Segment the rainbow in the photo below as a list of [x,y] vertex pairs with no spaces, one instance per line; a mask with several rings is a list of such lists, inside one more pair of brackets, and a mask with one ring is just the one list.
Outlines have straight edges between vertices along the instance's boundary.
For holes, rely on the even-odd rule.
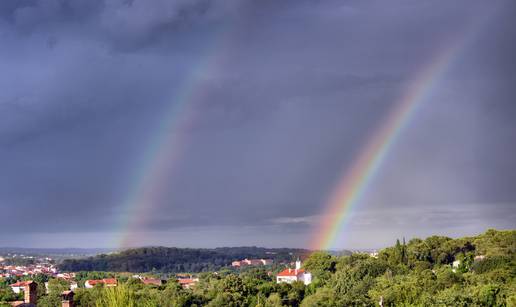
[[118,208],[119,222],[115,226],[117,231],[112,238],[112,246],[123,248],[145,244],[144,230],[151,219],[151,214],[158,211],[158,206],[162,201],[163,193],[166,188],[167,178],[171,176],[178,165],[188,143],[184,130],[189,128],[195,121],[198,115],[193,105],[204,98],[206,85],[211,81],[205,78],[218,72],[230,55],[229,50],[232,46],[234,37],[246,21],[246,15],[252,11],[252,6],[241,3],[235,3],[233,9],[239,13],[238,18],[232,18],[221,25],[210,39],[199,61],[191,67],[182,85],[172,98],[169,109],[163,112],[163,118],[159,123],[153,138],[149,142],[137,167],[130,177],[127,185],[129,191]]
[[405,128],[410,122],[420,105],[430,97],[437,84],[458,56],[465,47],[503,7],[494,5],[481,16],[475,16],[463,25],[458,31],[443,44],[444,48],[437,51],[430,62],[421,69],[410,83],[401,99],[395,103],[392,109],[367,142],[349,169],[342,175],[326,205],[316,230],[309,245],[312,250],[326,250],[332,248],[348,223],[353,209],[361,200],[371,183],[378,173],[388,154]]
[[328,203],[315,232],[310,246],[311,250],[322,250],[331,248],[347,223],[353,209],[360,201],[371,182],[375,177],[389,152],[404,129],[408,124],[418,108],[431,93],[437,82],[450,65],[457,51],[463,44],[463,39],[450,44],[436,55],[431,63],[418,73],[414,81],[410,83],[406,92],[397,103],[361,151],[355,161],[338,182],[335,190]]
[[151,213],[156,212],[166,189],[166,180],[174,171],[188,143],[183,131],[194,123],[198,115],[192,107],[196,102],[202,99],[207,81],[205,77],[216,71],[224,60],[230,32],[218,30],[225,33],[217,37],[215,46],[207,49],[201,59],[190,70],[178,92],[171,100],[169,108],[164,112],[163,120],[158,123],[154,136],[149,142],[137,168],[130,177],[129,190],[121,206],[117,228],[118,232],[113,236],[112,245],[121,248],[126,248],[144,244],[145,240],[144,231],[151,218]]

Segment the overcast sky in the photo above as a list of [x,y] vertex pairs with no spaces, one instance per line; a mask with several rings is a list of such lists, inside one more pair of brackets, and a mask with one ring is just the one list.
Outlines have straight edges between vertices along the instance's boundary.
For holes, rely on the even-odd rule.
[[[489,228],[516,228],[516,25],[514,1],[338,1],[72,0],[8,0],[0,2],[0,246],[47,247],[116,247],[124,235],[131,246],[152,245],[203,247],[252,245],[265,246],[307,247],[336,183],[420,71],[432,63],[441,50],[456,42],[461,42],[449,63],[404,129],[333,247],[372,248],[390,245],[399,237],[422,237],[434,234],[458,236],[480,233]],[[141,189],[151,189],[154,197],[135,197]],[[160,186],[144,187],[146,175]]]

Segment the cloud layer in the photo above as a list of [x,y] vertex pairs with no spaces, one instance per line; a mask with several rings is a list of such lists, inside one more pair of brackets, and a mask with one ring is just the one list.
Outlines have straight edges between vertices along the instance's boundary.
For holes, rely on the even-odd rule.
[[[437,233],[460,235],[483,231],[487,227],[513,228],[516,199],[516,147],[515,62],[513,3],[505,0],[494,6],[478,0],[433,4],[399,0],[386,5],[373,1],[184,1],[100,0],[42,1],[25,0],[0,2],[0,171],[0,245],[47,246],[110,246],[122,236],[119,217],[135,213],[125,204],[139,184],[141,170],[150,164],[149,147],[161,133],[182,140],[180,158],[172,169],[164,171],[158,198],[138,231],[142,236],[133,245],[159,244],[189,246],[252,245],[303,247],[307,244],[337,182],[414,77],[452,40],[469,37],[400,137],[334,247],[376,247],[389,244],[399,236],[412,237]],[[173,114],[174,107],[181,104],[187,87],[193,94],[186,104],[188,112]],[[165,122],[188,122],[163,128]]]

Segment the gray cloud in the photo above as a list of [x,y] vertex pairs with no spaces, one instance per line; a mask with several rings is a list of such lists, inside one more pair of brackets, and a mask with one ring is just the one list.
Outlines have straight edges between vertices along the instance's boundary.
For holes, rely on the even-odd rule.
[[151,204],[138,204],[147,218],[139,224],[137,245],[163,244],[186,246],[231,245],[306,246],[335,186],[414,78],[452,38],[471,37],[457,53],[397,139],[360,202],[336,247],[371,247],[389,244],[397,237],[433,234],[471,234],[489,227],[510,227],[514,217],[516,168],[514,82],[514,4],[504,0],[495,7],[482,2],[420,3],[400,0],[386,5],[372,1],[138,1],[39,1],[26,0],[0,2],[0,124],[0,245],[20,244],[11,240],[13,232],[27,245],[74,246],[86,240],[93,246],[111,246],[122,234],[122,217],[136,214],[130,204],[144,170],[157,161],[151,149],[156,139],[179,140],[179,159],[164,165],[159,189]]

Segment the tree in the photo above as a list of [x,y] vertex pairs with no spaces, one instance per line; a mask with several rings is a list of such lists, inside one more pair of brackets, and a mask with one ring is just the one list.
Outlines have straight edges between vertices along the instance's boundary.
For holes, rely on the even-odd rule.
[[0,284],[0,302],[6,302],[10,301],[17,300],[20,296],[13,292],[11,288],[11,287],[6,284]]
[[331,307],[338,306],[336,299],[336,295],[333,290],[329,288],[324,287],[318,289],[316,293],[305,298],[302,303],[300,307]]
[[311,272],[315,280],[313,281],[316,283],[324,284],[325,281],[329,279],[331,275],[335,272],[336,268],[336,258],[325,252],[318,251],[311,254],[304,262],[304,267],[307,271]]
[[60,295],[64,291],[69,290],[70,283],[65,280],[57,278],[53,278],[48,281],[48,287],[49,293],[56,293]]
[[135,293],[128,288],[123,284],[116,287],[106,288],[102,289],[100,297],[95,301],[96,307],[123,307],[121,306],[130,307],[136,307]]
[[276,293],[272,293],[267,299],[264,305],[262,306],[267,307],[281,307],[283,306],[281,297]]

